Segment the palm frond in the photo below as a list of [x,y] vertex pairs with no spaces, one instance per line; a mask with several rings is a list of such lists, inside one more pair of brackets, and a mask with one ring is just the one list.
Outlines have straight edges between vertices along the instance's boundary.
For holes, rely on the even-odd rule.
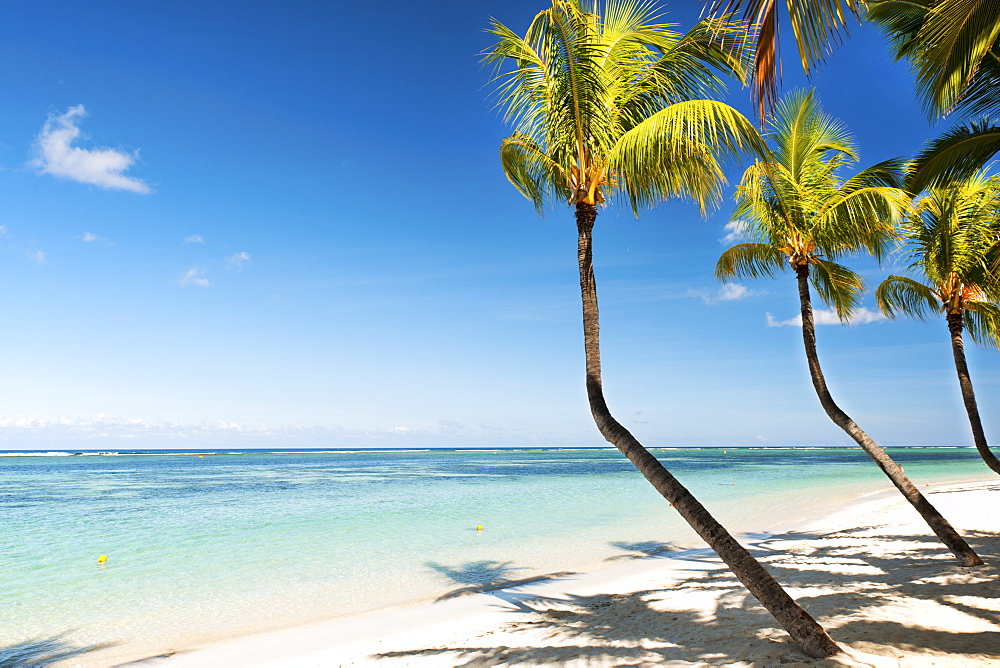
[[941,301],[933,289],[908,277],[890,275],[876,288],[875,295],[876,301],[881,311],[889,318],[894,319],[901,315],[906,315],[917,319],[926,321],[934,314],[940,313],[941,307]]
[[897,224],[909,207],[909,197],[904,191],[891,187],[849,187],[858,185],[850,182],[832,193],[815,213],[812,231],[816,245],[832,258],[862,250],[872,255],[877,261],[881,260],[898,239]]
[[897,59],[907,58],[916,77],[918,93],[929,116],[936,119],[959,109],[968,115],[1000,112],[1000,99],[996,86],[1000,77],[1000,19],[995,0],[868,0],[868,18],[882,27],[889,38]]
[[1000,23],[995,0],[941,0],[929,11],[917,37],[927,45],[915,64],[918,85],[930,109],[941,116],[951,111],[966,93],[969,85],[984,59],[988,58],[1000,39]]
[[907,170],[906,189],[912,193],[917,194],[928,188],[961,180],[981,169],[1000,149],[1000,125],[992,124],[987,120],[982,120],[951,128],[926,144],[909,165]]
[[696,200],[703,209],[720,197],[724,176],[718,162],[719,158],[734,157],[742,151],[767,151],[757,131],[743,115],[728,105],[710,100],[695,100],[672,105],[654,114],[621,136],[608,157],[608,176],[619,180],[634,208],[643,207],[670,196],[686,196]]
[[543,153],[538,145],[529,137],[517,134],[502,140],[500,152],[501,162],[505,174],[510,182],[528,199],[532,201],[540,214],[546,199],[550,195],[569,201],[571,194],[570,183],[564,169],[555,161]]
[[[780,52],[778,0],[706,0],[705,5],[712,16],[738,14],[742,8],[742,19],[755,28],[754,40],[755,52],[752,76],[752,91],[759,119],[762,123],[776,103],[780,68]],[[784,0],[798,49],[801,66],[807,75],[839,45],[848,30],[848,17],[853,14],[856,19],[864,6],[866,0]]]
[[860,275],[846,267],[833,261],[818,258],[814,258],[811,265],[810,278],[812,284],[823,301],[834,309],[841,320],[847,320],[850,316],[861,304],[864,291],[864,282]]
[[721,281],[736,277],[760,278],[765,277],[775,277],[778,272],[788,268],[787,256],[772,245],[759,243],[741,243],[731,247],[723,253],[717,263],[715,270],[715,277]]
[[979,301],[969,301],[963,316],[965,328],[974,342],[985,347],[1000,348],[1000,307],[996,303]]
[[826,153],[831,160],[839,153],[853,160],[857,159],[856,145],[845,126],[822,110],[811,89],[799,89],[789,93],[776,105],[771,123],[770,138],[777,147],[774,152],[776,160],[787,167],[795,180],[799,180],[805,166]]

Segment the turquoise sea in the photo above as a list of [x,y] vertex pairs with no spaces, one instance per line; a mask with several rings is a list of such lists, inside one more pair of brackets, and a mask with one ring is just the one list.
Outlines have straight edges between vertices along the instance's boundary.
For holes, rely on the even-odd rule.
[[[618,452],[612,449],[430,450],[396,451],[300,451],[53,453],[0,452],[0,557],[4,566],[0,597],[0,665],[17,664],[16,656],[106,647],[73,660],[100,665],[114,657],[136,658],[219,638],[336,617],[444,595],[464,587],[487,585],[563,571],[588,570],[698,539]],[[821,515],[855,496],[890,489],[889,483],[860,450],[844,448],[677,448],[652,451],[732,532],[759,531]],[[973,448],[890,448],[890,453],[919,485],[994,479]]]

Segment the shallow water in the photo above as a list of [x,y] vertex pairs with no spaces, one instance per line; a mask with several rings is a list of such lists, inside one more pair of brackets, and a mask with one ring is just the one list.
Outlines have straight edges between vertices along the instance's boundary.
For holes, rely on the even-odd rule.
[[[0,548],[6,572],[0,590],[0,665],[5,649],[28,640],[59,638],[59,643],[75,646],[115,645],[117,652],[152,652],[203,640],[337,616],[454,592],[463,587],[494,584],[559,571],[591,569],[606,563],[698,539],[616,450],[471,450],[184,453],[159,452],[73,456],[22,456],[0,453],[0,515],[4,528]],[[888,489],[890,484],[859,449],[654,449],[654,453],[732,532],[755,531],[817,515],[858,494]],[[993,478],[972,448],[896,448],[889,451],[918,484]]]

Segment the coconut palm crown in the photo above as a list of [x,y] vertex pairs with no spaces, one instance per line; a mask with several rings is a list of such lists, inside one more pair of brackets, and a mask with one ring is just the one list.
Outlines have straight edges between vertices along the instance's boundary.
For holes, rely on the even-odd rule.
[[964,328],[977,344],[1000,349],[1000,277],[994,267],[1000,233],[1000,177],[979,173],[966,180],[930,190],[915,202],[913,211],[903,226],[905,248],[910,261],[909,268],[919,279],[894,275],[887,278],[876,291],[877,302],[888,317],[906,315],[924,320],[939,314],[959,316]]
[[843,181],[838,172],[857,162],[857,149],[846,127],[823,112],[811,91],[801,90],[786,95],[775,108],[770,139],[774,147],[768,160],[759,161],[746,170],[737,189],[733,218],[741,223],[742,233],[753,242],[737,244],[722,253],[715,272],[722,281],[734,277],[772,277],[786,268],[806,270],[817,293],[844,320],[859,306],[864,291],[860,275],[835,261],[845,255],[863,250],[881,259],[894,238],[896,214],[908,199],[899,187],[901,162],[888,160]]
[[724,89],[719,74],[744,78],[748,57],[740,38],[742,26],[715,19],[703,21],[684,35],[661,23],[649,2],[609,1],[602,16],[595,0],[552,0],[551,7],[538,13],[523,37],[495,20],[488,31],[499,40],[485,55],[485,63],[514,66],[495,78],[497,98],[515,132],[501,143],[501,162],[509,181],[540,210],[548,198],[573,204],[601,204],[623,191],[635,211],[671,196],[689,196],[705,206],[719,198],[724,179],[718,159],[756,140],[748,121],[728,105],[706,99]]
[[917,200],[906,222],[904,238],[910,261],[909,270],[920,279],[894,275],[887,278],[876,291],[876,298],[883,312],[891,318],[905,314],[925,321],[933,315],[943,315],[948,325],[959,384],[976,447],[985,463],[996,473],[1000,473],[1000,461],[988,447],[964,351],[963,330],[978,344],[1000,349],[1000,274],[997,270],[1000,251],[1000,178],[980,172],[967,179],[930,190]]

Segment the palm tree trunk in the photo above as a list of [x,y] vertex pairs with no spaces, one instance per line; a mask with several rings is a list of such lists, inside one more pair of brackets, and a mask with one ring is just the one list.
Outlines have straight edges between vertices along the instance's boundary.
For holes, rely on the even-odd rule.
[[949,523],[926,499],[904,473],[903,469],[876,443],[836,404],[827,388],[816,350],[815,329],[808,282],[809,265],[795,265],[801,308],[803,340],[812,382],[822,406],[831,420],[846,432],[871,457],[946,546],[958,557],[962,566],[968,567],[982,565],[983,561]]
[[599,339],[599,319],[596,286],[592,262],[592,230],[598,212],[593,204],[578,203],[575,208],[578,231],[578,255],[583,311],[584,338],[586,358],[586,386],[591,412],[601,434],[627,457],[653,486],[709,545],[757,600],[768,610],[801,648],[812,657],[821,658],[832,656],[842,651],[821,626],[791,598],[755,558],[720,525],[680,482],[611,415],[603,396]]
[[989,449],[979,414],[976,399],[971,381],[964,351],[963,332],[963,313],[948,313],[947,318],[955,364],[963,399],[965,405],[977,450],[988,467],[1000,475],[1000,461]]

